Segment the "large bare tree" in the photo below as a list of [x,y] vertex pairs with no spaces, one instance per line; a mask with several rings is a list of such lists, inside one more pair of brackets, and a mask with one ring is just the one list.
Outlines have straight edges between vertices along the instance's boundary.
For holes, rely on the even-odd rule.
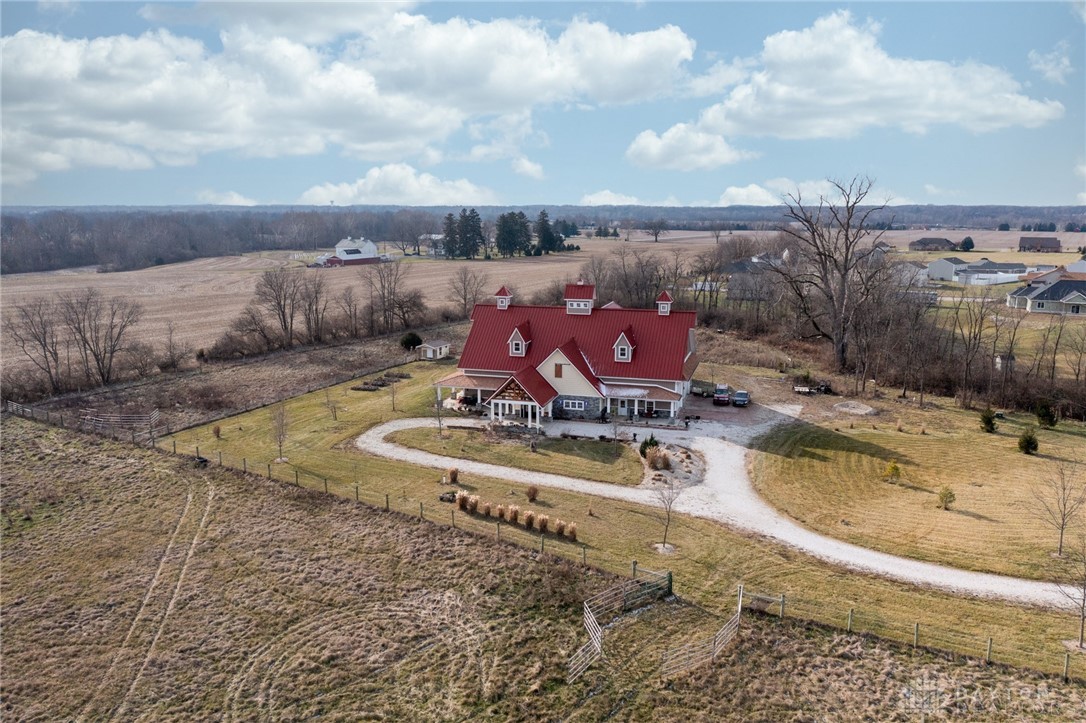
[[397,313],[404,308],[403,298],[406,294],[405,281],[408,267],[399,261],[364,266],[359,275],[368,287],[371,313],[374,319],[374,333],[387,333],[396,327]]
[[466,264],[462,264],[449,280],[447,287],[448,291],[448,298],[457,305],[462,319],[466,318],[474,307],[485,295],[486,288],[490,281],[489,277],[485,272],[477,270]]
[[139,303],[118,297],[104,298],[99,291],[89,288],[83,291],[61,295],[59,301],[62,318],[70,336],[76,343],[86,376],[102,385],[107,385],[116,379],[118,354],[123,350],[132,327],[142,318],[143,308]]
[[6,323],[8,332],[15,343],[23,353],[43,374],[52,393],[59,393],[63,390],[60,354],[60,343],[63,332],[63,325],[60,311],[52,300],[42,297],[36,297],[15,306]]
[[302,278],[298,296],[307,342],[312,343],[323,343],[325,336],[327,311],[331,300],[325,280],[325,276],[320,270],[314,270],[306,273]]
[[783,278],[797,303],[797,309],[818,335],[831,340],[837,370],[846,371],[849,360],[850,335],[857,312],[876,286],[886,278],[886,271],[882,265],[869,263],[873,246],[882,234],[870,235],[869,217],[885,209],[885,205],[864,206],[874,182],[867,178],[855,177],[847,182],[830,180],[833,196],[820,195],[817,204],[808,205],[799,191],[785,197],[786,221],[779,230],[791,242],[787,260],[772,267]]
[[282,347],[291,348],[294,342],[294,324],[299,305],[302,282],[302,275],[281,267],[263,272],[257,283],[255,290],[255,300],[258,305],[269,313],[277,322],[282,338]]

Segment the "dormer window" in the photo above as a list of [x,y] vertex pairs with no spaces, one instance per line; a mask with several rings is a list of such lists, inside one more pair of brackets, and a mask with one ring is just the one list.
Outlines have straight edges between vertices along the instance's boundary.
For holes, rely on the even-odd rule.
[[633,332],[632,327],[629,327],[621,333],[613,346],[614,350],[614,357],[616,362],[629,362],[632,360],[633,346]]
[[629,346],[621,345],[616,347],[616,353],[615,360],[621,362],[627,362],[630,360],[631,350]]
[[524,342],[517,340],[511,340],[510,343],[510,355],[520,357],[524,356]]

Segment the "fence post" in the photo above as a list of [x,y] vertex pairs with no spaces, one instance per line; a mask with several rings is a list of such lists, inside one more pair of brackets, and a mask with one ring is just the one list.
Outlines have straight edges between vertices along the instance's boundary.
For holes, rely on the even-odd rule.
[[853,620],[854,608],[850,608],[848,613],[847,632],[850,633],[852,632],[853,624]]
[[450,511],[451,515],[451,525],[454,529],[456,528],[455,521],[455,509],[451,509]]
[[154,430],[152,429],[150,433],[150,446],[152,449],[156,447],[156,444]]
[[[359,487],[356,483],[355,486],[355,492],[356,502],[360,501],[359,500]],[[386,512],[387,510],[387,494],[386,496]]]
[[1071,656],[1069,652],[1065,653],[1065,657],[1063,673],[1063,679],[1065,683],[1069,681],[1069,672],[1070,658]]
[[328,482],[327,478],[324,478],[324,483],[325,493],[328,494],[329,490],[328,486]]
[[176,455],[176,440],[177,439],[173,440],[173,454]]
[[992,653],[993,641],[992,637],[988,637],[987,648],[985,660],[986,664],[991,664],[991,659]]
[[783,619],[784,615],[785,605],[785,595],[782,591],[780,598],[780,609],[779,618]]
[[246,458],[243,458],[243,473],[247,473],[247,463]]
[[545,550],[545,537],[543,533],[541,533],[540,536],[540,553],[543,554]]
[[743,593],[744,587],[741,583],[738,587],[738,596],[737,615],[741,615],[743,607]]
[[296,467],[295,472],[295,485],[300,487],[299,482],[299,472]]
[[500,534],[501,522],[499,521],[497,522],[496,535],[496,541],[500,543]]
[[[390,509],[389,502],[389,496],[386,492],[385,499],[385,507],[387,513]],[[356,501],[358,494],[358,486],[357,482],[355,486],[356,490]]]
[[424,519],[423,506],[423,502],[420,501],[420,505],[419,520]]
[[587,567],[586,555],[587,545],[583,544],[582,547],[582,564]]
[[914,648],[918,647],[919,635],[919,621],[914,624],[914,640],[913,642]]
[[131,444],[135,445],[136,443],[136,438],[135,429],[131,430]]
[[632,563],[632,573],[631,573],[633,578],[636,579],[637,575],[637,564],[638,564],[636,560],[633,560]]
[[673,593],[673,578],[672,571],[669,570],[667,573],[667,596],[671,596]]
[[271,468],[270,464],[271,463],[267,464],[267,477],[270,479],[272,475],[271,472]]
[[200,454],[198,444],[195,448],[195,455],[198,459],[200,456]]

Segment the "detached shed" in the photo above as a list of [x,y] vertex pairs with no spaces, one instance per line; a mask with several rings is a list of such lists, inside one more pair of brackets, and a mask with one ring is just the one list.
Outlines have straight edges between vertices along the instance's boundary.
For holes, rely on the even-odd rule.
[[434,360],[448,357],[450,353],[450,346],[449,342],[441,340],[437,340],[422,343],[416,349],[416,358],[420,360]]

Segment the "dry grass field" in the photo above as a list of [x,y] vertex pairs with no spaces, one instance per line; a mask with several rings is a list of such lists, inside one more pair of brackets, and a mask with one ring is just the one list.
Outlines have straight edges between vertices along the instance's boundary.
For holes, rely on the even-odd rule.
[[[194,348],[210,347],[251,298],[260,273],[275,267],[300,268],[316,254],[284,251],[199,259],[189,262],[116,273],[98,273],[92,268],[9,275],[5,276],[0,291],[0,310],[35,296],[54,296],[93,287],[107,296],[121,296],[144,305],[145,316],[137,328],[142,341],[160,345],[165,339],[167,321],[175,322],[175,339]],[[669,253],[674,248],[690,249],[713,243],[709,235],[678,232],[655,243],[639,235],[626,242],[588,238],[573,240],[582,246],[582,252],[553,254],[546,257],[483,261],[450,261],[411,257],[403,261],[410,266],[405,281],[410,288],[421,290],[432,307],[448,304],[448,281],[461,266],[468,265],[489,275],[494,289],[505,283],[524,299],[555,280],[575,279],[582,265],[592,256],[609,255],[620,244],[636,249]],[[363,285],[357,268],[322,268],[333,296],[352,285],[362,297]],[[22,363],[5,336],[4,363]]]
[[613,583],[607,575],[458,531],[357,505],[351,501],[220,469],[195,470],[186,459],[13,419],[3,420],[3,546],[0,587],[4,633],[0,707],[4,720],[376,720],[698,720],[915,720],[919,715],[960,720],[1080,719],[1086,712],[1086,691],[1079,685],[1000,666],[989,667],[787,620],[746,614],[739,637],[714,665],[666,682],[655,674],[664,648],[706,635],[720,623],[711,611],[680,601],[664,602],[620,620],[605,633],[608,655],[572,686],[564,683],[566,657],[581,644],[580,599]]
[[[549,488],[542,491],[536,503],[528,503],[524,484],[463,475],[459,485],[486,502],[515,505],[578,524],[578,542],[552,537],[546,540],[546,551],[577,561],[584,555],[588,562],[621,575],[635,558],[648,568],[665,566],[675,571],[677,592],[714,614],[725,614],[740,581],[751,590],[788,594],[790,608],[812,620],[841,625],[852,607],[864,621],[861,629],[898,639],[912,639],[913,622],[922,621],[931,644],[963,652],[980,652],[989,636],[995,637],[1002,659],[1049,670],[1063,666],[1064,641],[1077,634],[1077,619],[1067,614],[1023,609],[995,602],[962,598],[841,571],[777,545],[741,535],[706,520],[681,516],[673,519],[668,541],[676,546],[675,554],[660,556],[653,547],[664,530],[660,510]],[[413,376],[398,385],[394,412],[390,390],[354,392],[352,381],[286,401],[289,430],[281,463],[272,431],[272,410],[264,408],[180,432],[158,443],[161,448],[199,454],[226,465],[293,482],[296,477],[302,485],[350,498],[418,516],[422,504],[426,519],[494,536],[494,521],[456,513],[436,497],[450,488],[439,483],[444,470],[424,468],[367,454],[354,446],[354,439],[366,429],[390,419],[428,415],[432,397],[426,383],[449,372],[450,363],[419,363],[400,368]],[[501,538],[539,549],[540,536],[512,525],[502,525]],[[336,419],[329,413],[328,399],[337,405]],[[1086,657],[1071,662],[1086,671]],[[577,477],[577,468],[566,471]]]

